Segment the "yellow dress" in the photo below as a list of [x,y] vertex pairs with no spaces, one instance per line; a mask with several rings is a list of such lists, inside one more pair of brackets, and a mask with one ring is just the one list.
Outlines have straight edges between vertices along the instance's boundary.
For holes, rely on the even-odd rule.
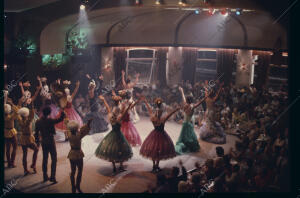
[[32,133],[32,122],[34,118],[34,109],[31,109],[30,112],[29,117],[25,120],[21,119],[19,116],[18,121],[20,128],[20,132],[21,134],[19,142],[22,146],[27,146],[35,143],[35,139]]
[[10,114],[5,116],[5,120],[4,137],[7,138],[11,138],[15,136],[16,136],[17,132],[14,126],[14,120],[19,119],[20,119],[20,117],[17,112],[18,112],[18,108],[16,106],[12,105],[12,110],[14,111]]

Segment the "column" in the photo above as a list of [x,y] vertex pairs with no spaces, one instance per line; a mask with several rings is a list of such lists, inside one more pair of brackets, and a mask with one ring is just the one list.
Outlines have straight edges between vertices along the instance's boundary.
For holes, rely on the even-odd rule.
[[254,66],[253,63],[252,50],[238,50],[237,58],[236,77],[236,83],[235,83],[237,87],[242,87],[246,86],[247,87],[251,84],[254,73],[252,71]]

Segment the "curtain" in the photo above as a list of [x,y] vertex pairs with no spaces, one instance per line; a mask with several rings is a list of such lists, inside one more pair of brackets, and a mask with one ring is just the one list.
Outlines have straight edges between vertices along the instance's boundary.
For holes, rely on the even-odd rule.
[[232,76],[233,68],[236,63],[235,64],[234,59],[235,55],[234,50],[230,49],[218,49],[217,52],[217,76],[220,77],[220,81],[223,82],[224,82],[225,85],[229,85],[230,84],[232,80]]
[[267,52],[258,52],[258,58],[257,63],[258,63],[257,67],[254,68],[257,69],[257,72],[254,72],[257,74],[257,78],[255,84],[257,88],[261,88],[267,84],[269,69],[270,62],[271,58],[269,53]]
[[159,86],[162,87],[166,86],[167,82],[166,81],[166,69],[167,53],[167,49],[158,49],[157,54],[157,68],[158,66],[157,73],[158,71],[157,77],[160,83]]
[[196,70],[197,58],[197,49],[191,48],[183,48],[182,56],[183,58],[183,69],[182,78],[184,81],[189,80],[193,85],[194,83]]
[[115,47],[114,50],[114,61],[113,66],[115,74],[115,79],[116,87],[117,87],[121,86],[122,82],[121,76],[122,74],[122,70],[126,71],[126,59],[127,55],[126,51],[124,47]]

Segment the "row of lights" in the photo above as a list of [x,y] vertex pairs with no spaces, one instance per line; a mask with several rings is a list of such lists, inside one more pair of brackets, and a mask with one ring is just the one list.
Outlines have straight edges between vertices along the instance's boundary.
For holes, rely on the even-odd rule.
[[243,9],[238,9],[240,8],[231,10],[229,9],[219,9],[221,10],[217,9],[209,8],[208,10],[206,9],[195,9],[195,14],[200,14],[201,11],[208,11],[208,14],[212,16],[213,15],[219,11],[222,15],[227,16],[229,16],[227,15],[231,12],[234,12],[237,16],[241,15],[243,11]]
[[[220,13],[225,16],[228,16],[229,12],[233,10],[227,9],[221,9]],[[238,15],[238,16],[242,14],[243,10],[244,9],[236,8],[238,9],[234,9],[235,14]],[[179,0],[178,3],[178,5],[184,6],[186,5],[186,1],[184,0]],[[211,15],[212,15],[219,9],[209,9],[208,13]],[[155,0],[155,4],[158,5],[162,4],[162,0]],[[135,1],[136,5],[140,5],[141,4],[141,0],[137,0]],[[200,9],[195,9],[195,14],[200,14]],[[207,1],[203,0],[204,3],[207,3]]]
[[[88,0],[81,0],[80,9],[83,10],[87,7],[88,3]],[[233,10],[227,9],[221,9],[220,13],[225,16],[228,16],[229,12]],[[211,15],[215,14],[218,9],[214,9],[210,8],[208,11],[209,15]],[[241,15],[243,11],[243,9],[237,8],[238,9],[234,9],[236,15]],[[186,3],[185,0],[179,0],[178,3],[178,4],[183,6],[187,4]],[[155,4],[158,5],[162,4],[162,0],[155,0]],[[140,5],[141,4],[141,0],[137,0],[135,1],[136,5]],[[200,9],[195,9],[195,14],[200,14]],[[203,8],[202,11],[204,10]]]
[[[186,1],[184,0],[179,0],[178,3],[180,5],[186,5]],[[162,4],[162,1],[164,0],[155,0],[155,4],[158,5]],[[141,4],[141,0],[137,0],[134,2],[138,5]],[[203,0],[204,3],[207,3],[208,0]]]

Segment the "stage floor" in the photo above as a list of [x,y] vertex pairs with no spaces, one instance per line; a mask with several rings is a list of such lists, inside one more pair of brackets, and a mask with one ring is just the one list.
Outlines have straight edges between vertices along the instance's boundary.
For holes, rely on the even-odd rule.
[[[109,131],[101,134],[88,135],[82,139],[82,149],[85,154],[84,165],[81,188],[84,193],[107,193],[111,192],[116,193],[138,193],[146,191],[150,187],[156,186],[156,176],[150,172],[152,169],[152,161],[139,155],[139,148],[133,148],[134,155],[130,160],[124,163],[125,167],[127,171],[120,173],[116,175],[112,175],[112,166],[109,162],[96,158],[94,153],[99,143]],[[30,174],[24,177],[22,163],[22,149],[18,146],[16,158],[16,168],[5,168],[5,184],[14,184],[14,188],[18,191],[28,193],[71,193],[71,187],[69,175],[70,173],[70,165],[67,157],[70,147],[68,142],[63,142],[64,138],[62,133],[56,134],[58,159],[56,177],[58,183],[54,185],[50,182],[43,183],[42,164],[42,148],[40,147],[37,164],[37,174]],[[200,139],[199,142],[201,147],[200,152],[178,156],[172,159],[160,162],[160,167],[167,171],[174,166],[178,165],[178,161],[181,159],[188,170],[193,168],[196,161],[203,164],[207,158],[215,157],[215,147],[219,145],[204,142]],[[147,117],[143,118],[135,125],[143,141],[153,128],[152,124]],[[174,122],[167,122],[165,128],[175,144],[180,133],[181,125]],[[238,138],[231,135],[227,135],[227,143],[222,146],[227,154],[231,146],[234,147],[234,143]],[[30,167],[32,156],[31,149],[28,153],[28,166]],[[49,155],[48,166],[48,174],[50,177],[50,165],[51,161]],[[195,128],[198,137],[199,129]],[[5,162],[5,167],[8,165]]]

